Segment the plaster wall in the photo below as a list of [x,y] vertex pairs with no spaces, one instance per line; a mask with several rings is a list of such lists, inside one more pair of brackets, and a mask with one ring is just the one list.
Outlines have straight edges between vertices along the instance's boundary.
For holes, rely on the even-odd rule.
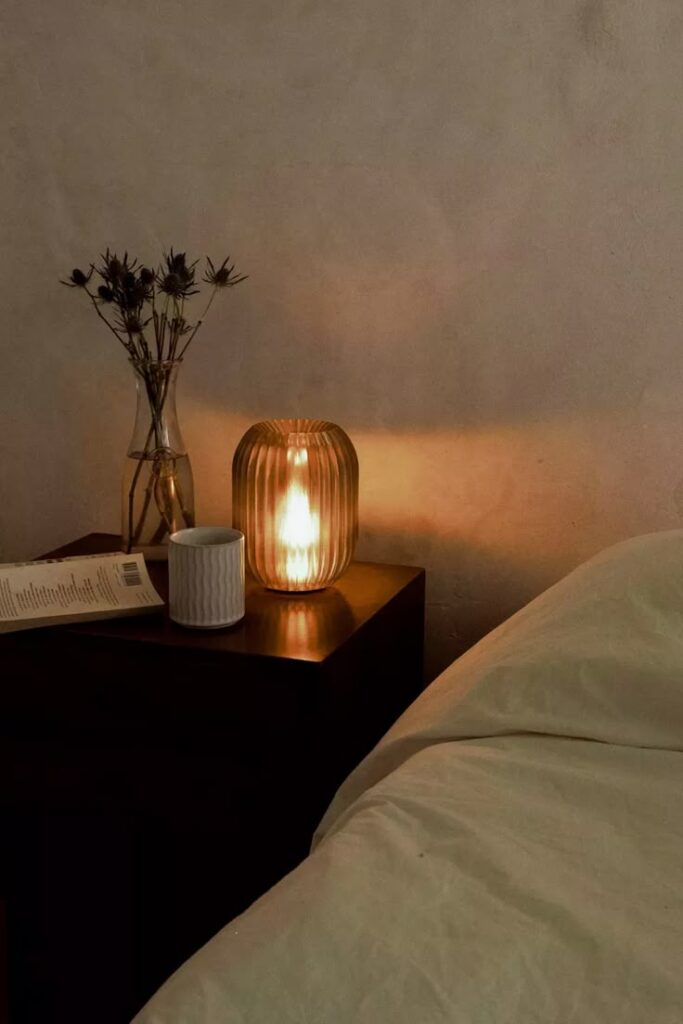
[[674,0],[514,0],[345,0],[272,0],[133,3],[126,0],[5,0],[0,8],[1,164],[0,560],[27,558],[92,529],[118,530],[120,470],[133,416],[133,384],[124,354],[77,295],[56,282],[109,246],[152,261],[170,244],[200,256],[231,254],[249,279],[214,306],[182,371],[180,412],[195,471],[200,522],[229,521],[229,459],[244,428],[261,417],[313,414],[343,425],[356,444],[361,464],[361,557],[427,566],[429,674],[589,554],[625,536],[680,525],[683,508],[683,439],[681,345],[683,242],[683,7]]

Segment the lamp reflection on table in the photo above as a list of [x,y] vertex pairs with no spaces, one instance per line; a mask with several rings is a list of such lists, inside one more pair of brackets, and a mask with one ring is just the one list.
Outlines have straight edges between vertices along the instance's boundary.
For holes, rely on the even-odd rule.
[[[258,634],[259,640],[270,654],[310,660],[320,660],[327,650],[334,647],[341,633],[353,632],[355,621],[351,607],[345,598],[334,586],[302,596],[298,594],[270,594],[254,584],[251,591],[250,614],[244,621],[244,628],[252,635]],[[258,600],[259,589],[264,599]]]

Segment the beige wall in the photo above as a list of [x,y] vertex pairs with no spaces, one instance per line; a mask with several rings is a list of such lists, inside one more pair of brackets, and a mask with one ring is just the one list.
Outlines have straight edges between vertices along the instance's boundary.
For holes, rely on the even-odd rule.
[[179,406],[195,469],[200,520],[223,523],[229,516],[229,458],[244,427],[263,416],[308,414],[336,419],[355,440],[361,461],[361,557],[423,564],[429,569],[429,662],[432,670],[586,556],[621,536],[678,525],[683,511],[682,305],[683,237],[683,9],[677,0],[515,0],[413,0],[122,2],[6,0],[0,7],[3,137],[0,173],[2,329],[0,412],[0,559],[27,557],[91,529],[117,529],[119,476],[133,414],[133,388],[123,354],[75,293],[56,285],[57,278],[111,245],[151,259],[170,243],[197,255],[231,253],[250,278],[214,311],[184,369]]

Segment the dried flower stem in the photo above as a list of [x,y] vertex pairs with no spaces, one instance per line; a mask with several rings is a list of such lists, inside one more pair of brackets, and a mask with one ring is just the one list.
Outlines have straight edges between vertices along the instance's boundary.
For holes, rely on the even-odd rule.
[[203,322],[210,308],[217,291],[216,286],[211,294],[209,300],[201,317],[197,322],[188,340],[182,350],[178,358],[182,359],[183,356]]
[[100,309],[94,295],[86,287],[85,289],[90,298],[98,316],[105,324],[127,351],[132,354],[131,346],[118,332],[109,321],[105,318]]

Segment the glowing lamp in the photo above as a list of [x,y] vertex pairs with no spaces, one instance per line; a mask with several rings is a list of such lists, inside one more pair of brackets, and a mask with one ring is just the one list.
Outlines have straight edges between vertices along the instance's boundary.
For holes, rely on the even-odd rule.
[[329,585],[343,573],[351,561],[357,535],[358,463],[352,442],[341,428],[327,421],[307,419],[277,419],[254,424],[243,436],[235,452],[232,469],[233,503],[233,527],[244,533],[247,563],[254,577],[267,588],[290,592],[319,590]]

